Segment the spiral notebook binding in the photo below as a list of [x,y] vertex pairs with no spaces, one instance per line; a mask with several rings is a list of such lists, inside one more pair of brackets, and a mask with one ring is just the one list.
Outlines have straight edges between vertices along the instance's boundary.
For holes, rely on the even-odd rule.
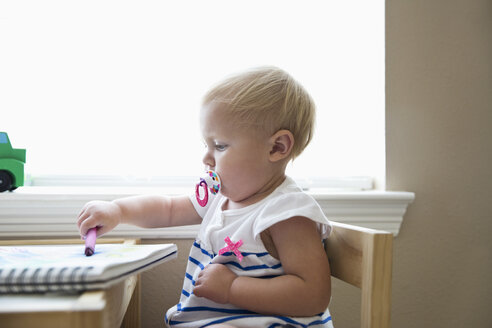
[[9,293],[40,293],[66,291],[71,292],[79,291],[87,289],[87,281],[89,273],[94,267],[90,266],[86,267],[79,266],[75,267],[56,267],[44,268],[40,267],[34,268],[25,268],[20,270],[15,268],[9,269],[0,269],[0,294]]

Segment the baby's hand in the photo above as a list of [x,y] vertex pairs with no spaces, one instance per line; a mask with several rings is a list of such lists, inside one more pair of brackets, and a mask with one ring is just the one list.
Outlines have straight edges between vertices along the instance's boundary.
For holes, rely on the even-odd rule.
[[223,304],[228,303],[230,289],[233,282],[237,277],[231,270],[224,265],[220,264],[209,264],[198,275],[193,292],[197,297],[204,297],[218,303]]
[[112,202],[104,201],[92,201],[85,204],[78,216],[77,223],[80,235],[85,238],[88,230],[97,226],[97,235],[98,237],[114,229],[120,222],[121,212],[119,206]]

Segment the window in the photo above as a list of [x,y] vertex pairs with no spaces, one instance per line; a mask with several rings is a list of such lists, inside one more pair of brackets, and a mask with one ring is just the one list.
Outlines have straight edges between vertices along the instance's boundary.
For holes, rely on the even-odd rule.
[[203,147],[198,126],[198,113],[201,97],[210,86],[227,75],[253,66],[274,65],[287,70],[310,91],[318,107],[317,130],[312,144],[289,168],[288,173],[295,177],[322,177],[318,181],[332,177],[363,176],[375,177],[379,184],[384,186],[384,1],[221,1],[92,1],[74,2],[47,0],[43,1],[9,1],[0,3],[0,131],[7,132],[14,147],[27,149],[26,173],[34,177],[50,175],[100,175],[129,177],[195,176],[201,173]]

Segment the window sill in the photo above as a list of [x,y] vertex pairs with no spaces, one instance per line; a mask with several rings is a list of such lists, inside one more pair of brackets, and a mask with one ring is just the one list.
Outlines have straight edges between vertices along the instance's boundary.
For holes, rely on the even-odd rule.
[[[22,187],[13,192],[0,193],[0,239],[27,238],[78,237],[76,218],[83,205],[90,200],[111,200],[122,197],[140,194],[161,194],[174,195],[188,193],[188,189],[164,188],[152,187],[148,188],[138,187],[32,187]],[[396,236],[399,231],[404,215],[409,204],[413,202],[415,195],[410,192],[378,191],[335,191],[323,189],[313,189],[306,192],[317,200],[327,217],[334,221],[392,232]],[[129,225],[120,225],[107,236],[113,236],[151,238],[194,238],[198,231],[198,226],[190,226],[155,229],[144,229]]]

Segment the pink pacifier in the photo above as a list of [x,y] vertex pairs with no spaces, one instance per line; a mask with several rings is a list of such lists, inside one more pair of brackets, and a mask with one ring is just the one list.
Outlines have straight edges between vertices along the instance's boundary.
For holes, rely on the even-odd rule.
[[[200,178],[200,182],[196,186],[195,192],[197,201],[201,207],[205,207],[208,202],[208,193],[209,191],[214,195],[218,193],[220,189],[220,179],[218,175],[215,171],[209,170],[204,176]],[[202,199],[200,193],[200,188],[203,188],[203,193],[204,195]]]

